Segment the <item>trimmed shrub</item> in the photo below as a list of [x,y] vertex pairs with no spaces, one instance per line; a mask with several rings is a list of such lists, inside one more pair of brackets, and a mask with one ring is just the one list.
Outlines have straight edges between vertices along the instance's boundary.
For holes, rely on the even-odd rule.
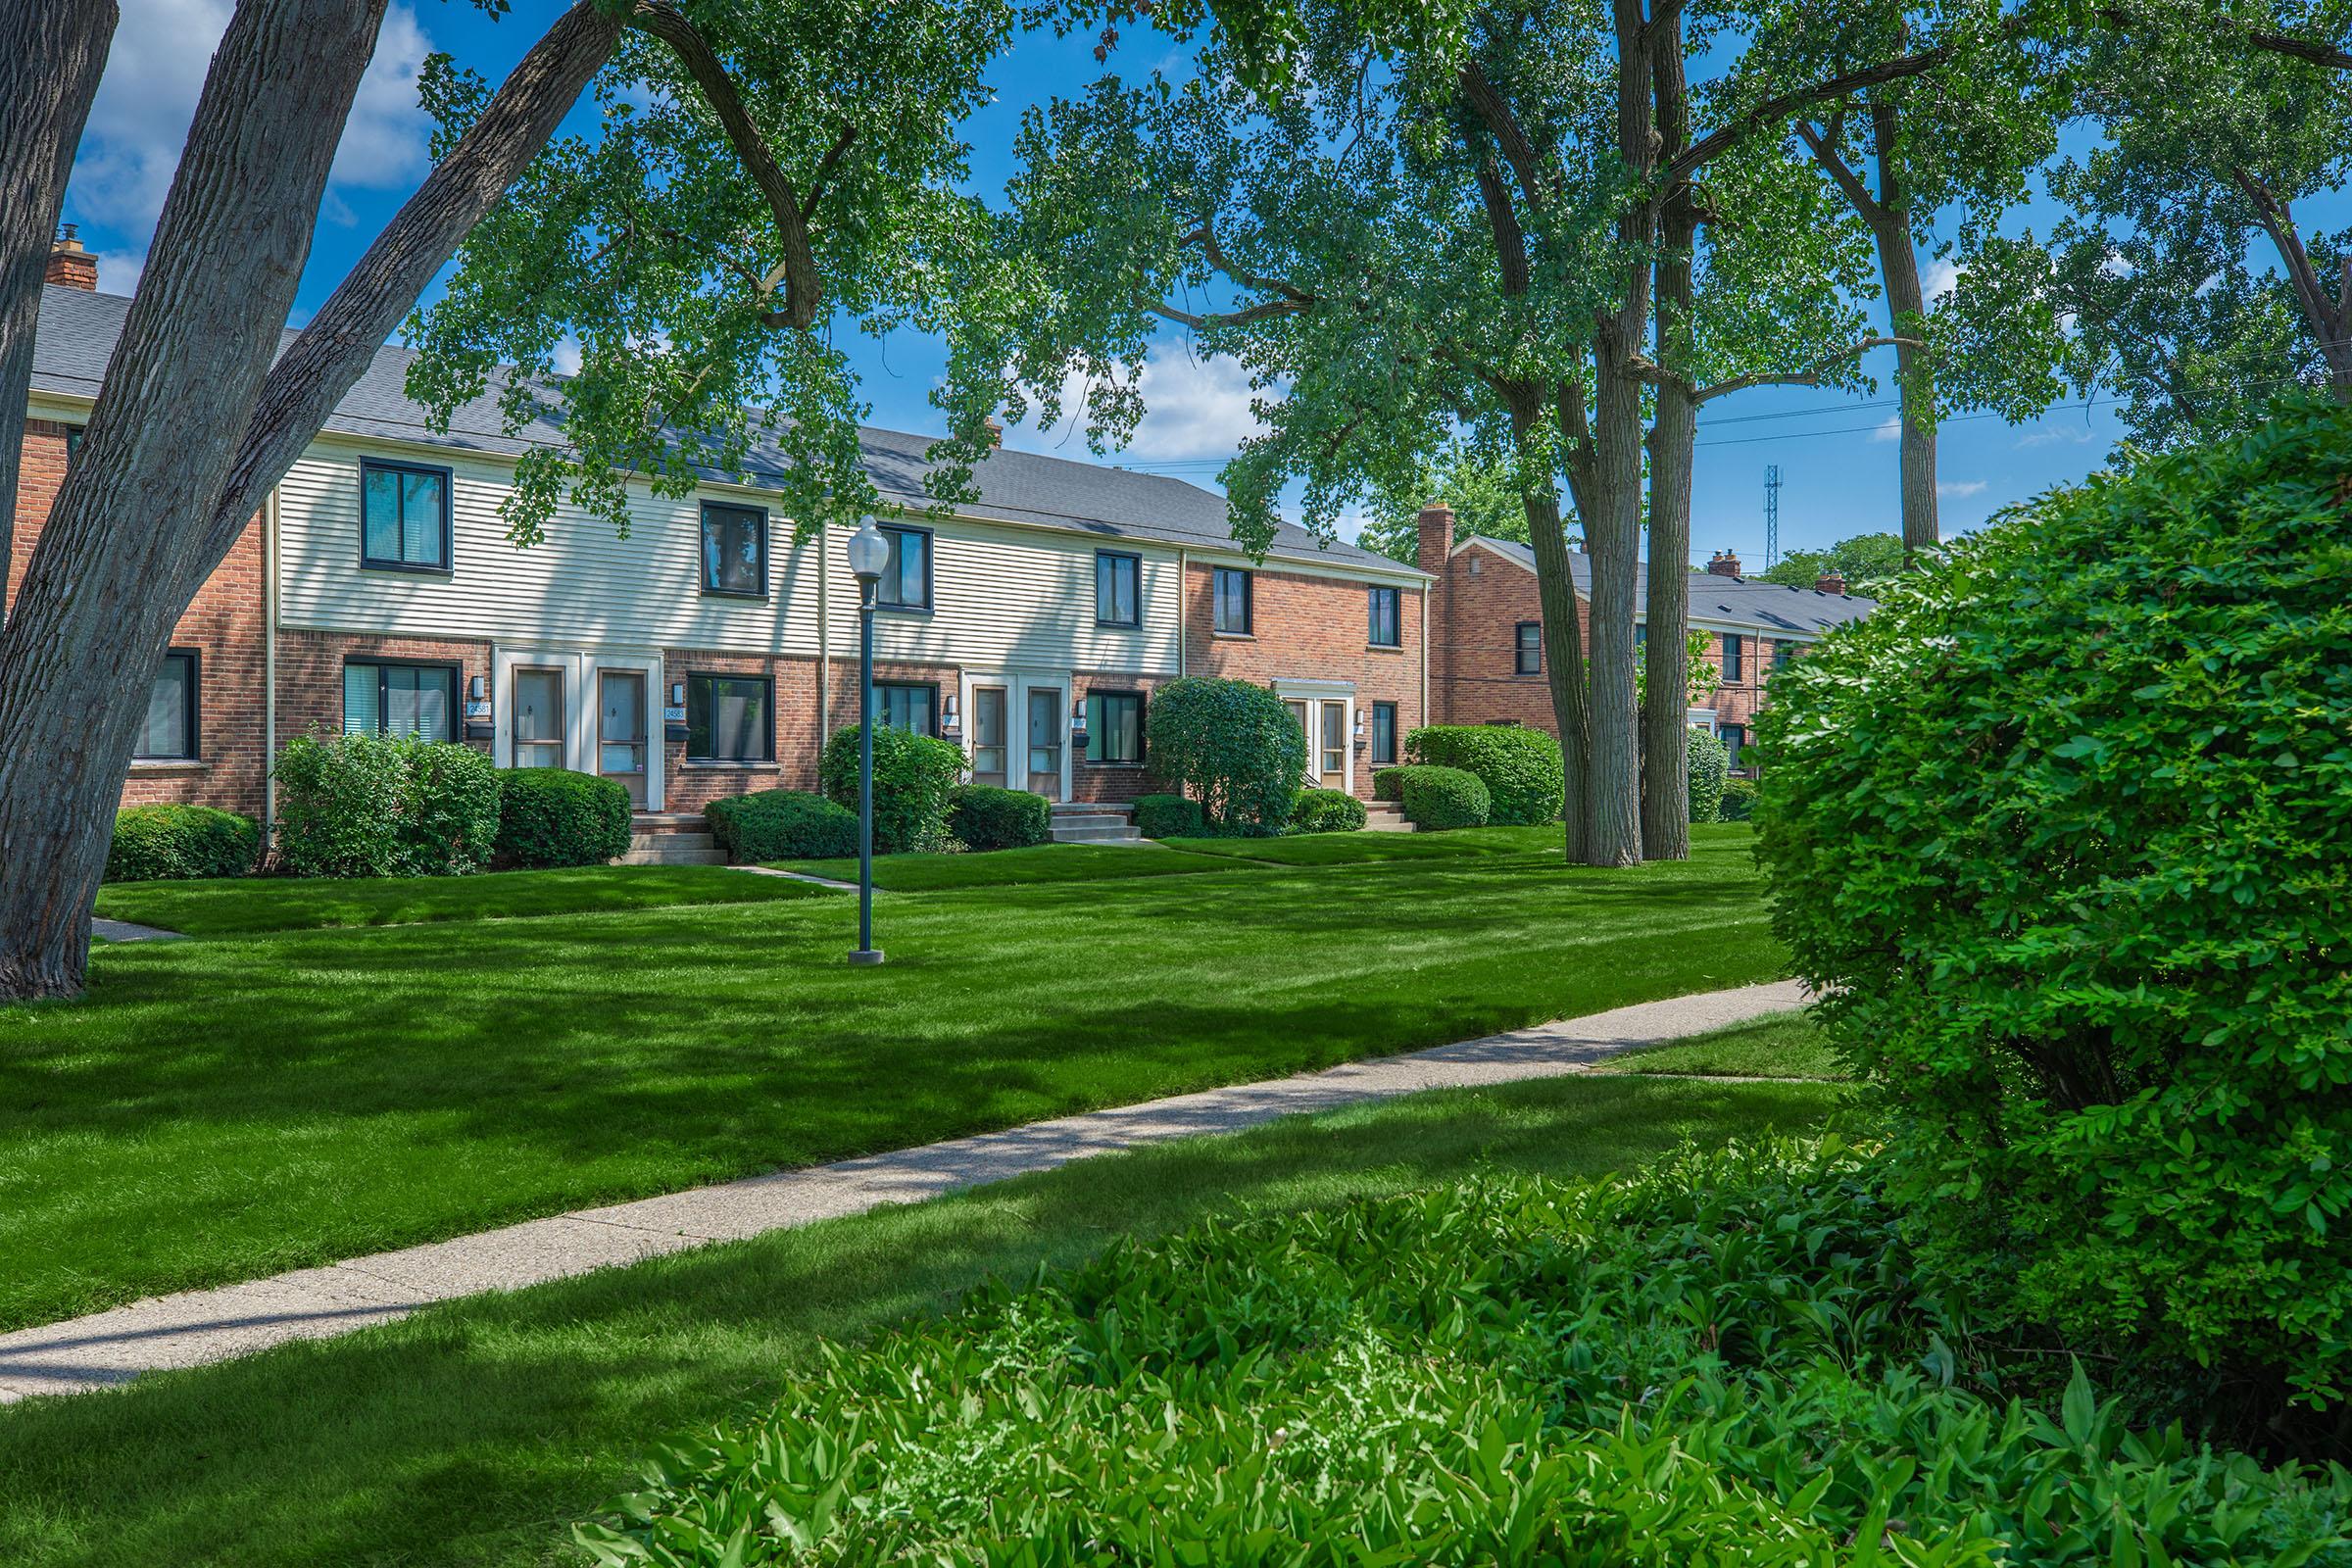
[[1367,815],[1364,804],[1344,791],[1317,788],[1300,791],[1287,830],[1293,834],[1356,831],[1364,828]]
[[1778,673],[1760,727],[1772,775],[1756,817],[1780,933],[1817,993],[1837,1046],[1891,1102],[1894,1190],[1929,1259],[1960,1281],[1999,1325],[2048,1325],[2070,1345],[2196,1359],[2263,1419],[2288,1420],[2285,1397],[2341,1410],[2352,1387],[2352,998],[2345,979],[2352,955],[2352,752],[2343,727],[2352,703],[2352,410],[2289,400],[2245,440],[2157,458],[2045,497],[1944,548],[1871,615]]
[[1719,737],[1703,729],[1691,728],[1688,733],[1689,820],[1694,824],[1718,821],[1729,773],[1729,751]]
[[1399,764],[1375,769],[1372,776],[1373,795],[1375,800],[1386,802],[1401,802],[1405,768]]
[[1200,803],[1207,825],[1213,830],[1248,835],[1275,835],[1289,822],[1305,765],[1305,742],[1297,719],[1285,703],[1265,687],[1234,679],[1186,677],[1159,687],[1148,709],[1148,748],[1153,771]]
[[[874,848],[877,855],[944,850],[950,839],[948,817],[954,795],[967,763],[960,748],[944,740],[880,725],[874,735]],[[855,814],[859,807],[860,726],[853,725],[835,732],[823,750],[820,772],[825,795]]]
[[217,878],[248,875],[256,868],[261,839],[259,824],[250,817],[202,806],[162,804],[120,808],[103,877],[106,882]]
[[336,877],[463,874],[480,870],[493,855],[498,835],[500,787],[497,770],[485,755],[464,745],[357,733],[330,737],[297,736],[280,752],[275,770],[278,787],[277,850],[280,868],[294,875]]
[[956,792],[949,818],[950,832],[971,851],[984,852],[1041,845],[1052,841],[1051,804],[1042,796],[1031,792],[989,786],[967,785]]
[[777,859],[831,858],[858,854],[858,813],[816,793],[774,790],[718,800],[704,810],[716,841],[734,863],[756,863]]
[[496,848],[497,863],[510,867],[536,868],[603,864],[626,853],[630,844],[632,808],[627,790],[618,781],[556,767],[507,769],[499,774],[500,809]]
[[1154,794],[1141,797],[1134,803],[1134,822],[1139,834],[1149,839],[1202,836],[1204,815],[1199,803],[1181,795]]
[[1560,819],[1564,801],[1564,768],[1558,743],[1542,729],[1514,725],[1428,726],[1407,733],[1406,754],[1411,762],[1452,768],[1473,774],[1484,784],[1492,803],[1489,820],[1497,825],[1543,824]]
[[1400,798],[1404,816],[1425,831],[1483,826],[1491,820],[1491,795],[1482,780],[1464,770],[1419,763],[1399,770],[1403,775]]
[[1725,822],[1747,821],[1753,816],[1760,786],[1756,780],[1737,777],[1725,779],[1717,819]]

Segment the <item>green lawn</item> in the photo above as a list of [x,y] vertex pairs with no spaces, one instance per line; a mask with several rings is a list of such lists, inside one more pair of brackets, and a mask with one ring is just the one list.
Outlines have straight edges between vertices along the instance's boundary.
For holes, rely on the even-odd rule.
[[1636,1051],[1614,1060],[1604,1070],[1623,1073],[1794,1078],[1834,1080],[1849,1076],[1816,1024],[1803,1012],[1774,1015],[1667,1045]]
[[[1129,845],[1059,844],[977,854],[912,854],[877,858],[874,863],[875,887],[891,891],[925,892],[969,888],[1112,880],[1228,870],[1230,862],[1176,853],[1152,843]],[[855,858],[773,862],[779,868],[852,882],[858,876],[858,861]]]
[[466,877],[416,877],[373,879],[268,878],[114,884],[101,889],[95,910],[102,916],[205,936],[311,929],[493,919],[682,906],[740,904],[833,896],[829,889],[714,866],[599,866],[550,870],[502,872]]
[[252,1277],[571,1208],[1448,1041],[1668,996],[1757,982],[1780,971],[1743,832],[1705,836],[1692,861],[1607,871],[1563,866],[1556,856],[1494,854],[1323,868],[1251,867],[1173,877],[983,889],[889,901],[877,933],[890,964],[852,970],[853,901],[837,897],[106,947],[94,954],[88,1001],[0,1010],[0,1327],[47,1321],[157,1292]]
[[[1494,827],[1425,833],[1371,831],[1241,839],[1182,839],[1166,841],[1170,847],[1192,854],[1287,865],[1311,866],[1501,855],[1561,854],[1562,830],[1554,825],[1536,827]],[[1697,828],[1693,836],[1725,837],[1717,829]]]
[[964,1195],[428,1311],[405,1322],[192,1372],[155,1376],[118,1393],[0,1408],[0,1558],[16,1568],[122,1564],[436,1564],[509,1568],[581,1560],[566,1544],[569,1524],[629,1488],[651,1446],[769,1397],[831,1340],[858,1340],[901,1318],[937,1311],[982,1276],[1024,1277],[1042,1261],[1072,1261],[1118,1233],[1157,1235],[1223,1208],[1284,1209],[1412,1189],[1483,1169],[1580,1176],[1629,1166],[1679,1144],[1815,1128],[1838,1099],[1831,1086],[1581,1078],[1438,1094],[1099,1159]]

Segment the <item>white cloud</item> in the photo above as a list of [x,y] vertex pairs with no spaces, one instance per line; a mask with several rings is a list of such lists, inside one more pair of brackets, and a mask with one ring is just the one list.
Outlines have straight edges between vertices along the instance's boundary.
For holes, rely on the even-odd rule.
[[2013,445],[2021,449],[2059,444],[2088,444],[2096,438],[2091,430],[2080,426],[2045,424],[2020,436]]
[[1933,260],[1926,270],[1922,282],[1924,296],[1932,308],[1936,300],[1956,289],[1961,271],[1957,264],[1947,258]]
[[583,361],[583,347],[576,336],[566,333],[556,346],[553,355],[553,363],[556,373],[563,376],[572,376],[579,373]]
[[1895,442],[1901,437],[1901,419],[1895,416],[1889,416],[1872,430],[1870,438],[1874,443]]
[[[1250,407],[1252,395],[1247,370],[1231,357],[1202,358],[1182,342],[1165,339],[1153,343],[1142,373],[1140,389],[1146,412],[1121,455],[1147,464],[1231,458],[1242,441],[1263,429]],[[1070,420],[1083,420],[1083,383],[1074,376],[1063,388],[1064,424],[1046,430],[1023,431],[1029,438],[1019,444],[1051,450],[1070,434]]]
[[1936,487],[1938,497],[1948,499],[1965,499],[1982,493],[1988,488],[1988,482],[1981,480],[1939,482]]
[[[77,154],[68,197],[69,217],[108,229],[121,243],[101,255],[102,284],[112,292],[134,285],[155,222],[173,178],[209,64],[233,8],[229,0],[126,0]],[[420,176],[427,164],[431,123],[416,101],[416,79],[431,43],[410,3],[389,8],[337,152],[329,183],[364,188],[400,187]],[[329,220],[350,222],[351,213],[331,192],[324,205]]]

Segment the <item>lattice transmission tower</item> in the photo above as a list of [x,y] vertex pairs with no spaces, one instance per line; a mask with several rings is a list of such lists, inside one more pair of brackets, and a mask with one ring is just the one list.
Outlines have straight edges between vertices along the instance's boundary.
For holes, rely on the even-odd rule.
[[1780,558],[1780,496],[1782,484],[1782,469],[1776,463],[1767,466],[1765,474],[1765,567],[1768,571],[1778,564]]

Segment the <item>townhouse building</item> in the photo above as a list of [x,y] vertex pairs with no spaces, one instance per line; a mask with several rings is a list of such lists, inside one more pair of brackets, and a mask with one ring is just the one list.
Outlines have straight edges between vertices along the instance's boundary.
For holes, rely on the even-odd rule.
[[[1431,710],[1444,724],[1515,723],[1558,732],[1545,668],[1534,551],[1524,544],[1471,534],[1457,537],[1454,514],[1443,504],[1424,509],[1418,517],[1417,563],[1430,579]],[[1869,614],[1876,603],[1847,593],[1842,578],[1826,574],[1808,589],[1745,577],[1737,556],[1718,551],[1705,568],[1690,577],[1689,627],[1707,638],[1706,659],[1716,679],[1712,694],[1690,710],[1690,722],[1724,739],[1736,773],[1753,775],[1752,761],[1741,759],[1771,672],[1831,631]],[[1583,553],[1571,553],[1570,563],[1589,637],[1591,562]],[[1646,584],[1637,585],[1636,640],[1646,639]]]
[[[189,801],[270,817],[270,760],[293,735],[371,730],[465,742],[506,765],[558,765],[616,778],[646,813],[695,812],[718,798],[768,788],[814,788],[824,739],[857,719],[858,587],[845,563],[846,527],[803,530],[776,510],[780,453],[754,452],[748,481],[713,474],[683,500],[632,485],[628,529],[566,511],[527,549],[511,544],[498,510],[521,451],[562,437],[547,425],[509,435],[486,398],[435,431],[403,389],[411,355],[386,348],[276,489],[182,617],[160,669],[123,671],[148,689],[149,712],[123,801]],[[893,548],[876,613],[877,702],[883,721],[956,741],[980,781],[1032,790],[1058,802],[1121,802],[1154,788],[1144,734],[1153,691],[1182,674],[1234,676],[1268,685],[1293,706],[1307,736],[1310,781],[1369,798],[1371,775],[1431,713],[1424,572],[1287,526],[1261,561],[1235,549],[1223,498],[1171,478],[999,449],[974,472],[980,499],[945,516],[921,516],[926,436],[867,429],[863,460],[879,490],[909,514],[882,519]],[[95,268],[68,241],[53,259],[40,316],[6,602],[13,599],[102,379],[129,301],[96,291]]]

